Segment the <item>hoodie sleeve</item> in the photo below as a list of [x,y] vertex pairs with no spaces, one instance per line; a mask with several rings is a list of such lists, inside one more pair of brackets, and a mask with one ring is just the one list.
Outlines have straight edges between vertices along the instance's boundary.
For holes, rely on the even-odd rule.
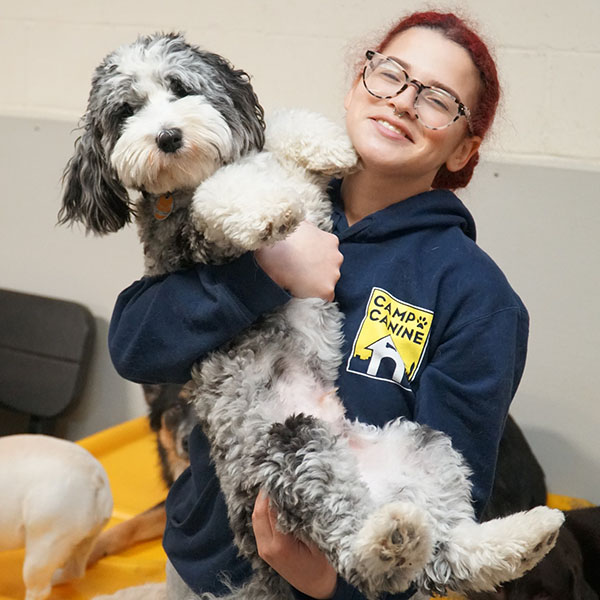
[[185,383],[190,377],[192,365],[204,355],[229,341],[263,314],[287,302],[290,296],[269,278],[256,263],[251,252],[226,265],[198,265],[193,268],[158,277],[148,277],[135,282],[118,296],[111,320],[108,339],[110,355],[117,372],[125,378],[140,383]]
[[504,309],[471,321],[448,332],[421,376],[418,387],[415,391],[417,402],[415,420],[450,435],[455,448],[461,452],[472,471],[472,490],[476,513],[480,516],[491,493],[499,445],[510,404],[520,380],[525,363],[529,323],[527,312],[523,306]]

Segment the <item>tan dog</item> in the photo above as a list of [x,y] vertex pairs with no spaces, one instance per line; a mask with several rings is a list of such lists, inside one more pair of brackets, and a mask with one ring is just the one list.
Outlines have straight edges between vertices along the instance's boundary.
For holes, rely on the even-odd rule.
[[0,438],[0,488],[2,495],[0,506],[0,551],[25,547],[23,577],[26,589],[26,600],[43,600],[50,595],[52,585],[63,583],[83,575],[86,563],[96,538],[112,514],[113,502],[107,475],[100,463],[85,449],[72,442],[47,436],[23,434]]

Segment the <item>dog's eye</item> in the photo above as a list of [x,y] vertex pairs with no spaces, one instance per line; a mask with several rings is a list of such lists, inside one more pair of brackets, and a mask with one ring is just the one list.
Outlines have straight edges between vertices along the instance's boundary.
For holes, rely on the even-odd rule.
[[134,110],[132,106],[127,103],[122,103],[116,112],[116,118],[121,122],[130,117],[134,114]]
[[187,87],[180,81],[176,79],[170,79],[170,88],[174,95],[178,98],[182,98],[193,94],[194,92]]

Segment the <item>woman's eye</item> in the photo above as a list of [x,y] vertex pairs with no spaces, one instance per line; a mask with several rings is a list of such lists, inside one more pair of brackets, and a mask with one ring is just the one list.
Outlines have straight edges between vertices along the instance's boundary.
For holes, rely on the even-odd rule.
[[381,69],[378,74],[378,75],[387,82],[402,85],[403,81],[402,75],[394,71],[386,70]]
[[449,106],[447,101],[443,98],[436,96],[428,95],[425,99],[427,103],[437,110],[442,111],[450,111]]

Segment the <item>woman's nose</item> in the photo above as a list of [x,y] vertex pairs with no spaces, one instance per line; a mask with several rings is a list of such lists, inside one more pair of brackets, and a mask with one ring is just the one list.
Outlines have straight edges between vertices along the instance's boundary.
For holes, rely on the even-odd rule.
[[408,84],[406,88],[400,94],[388,100],[396,114],[403,113],[414,119],[416,117],[416,113],[414,107],[418,90],[415,85]]

